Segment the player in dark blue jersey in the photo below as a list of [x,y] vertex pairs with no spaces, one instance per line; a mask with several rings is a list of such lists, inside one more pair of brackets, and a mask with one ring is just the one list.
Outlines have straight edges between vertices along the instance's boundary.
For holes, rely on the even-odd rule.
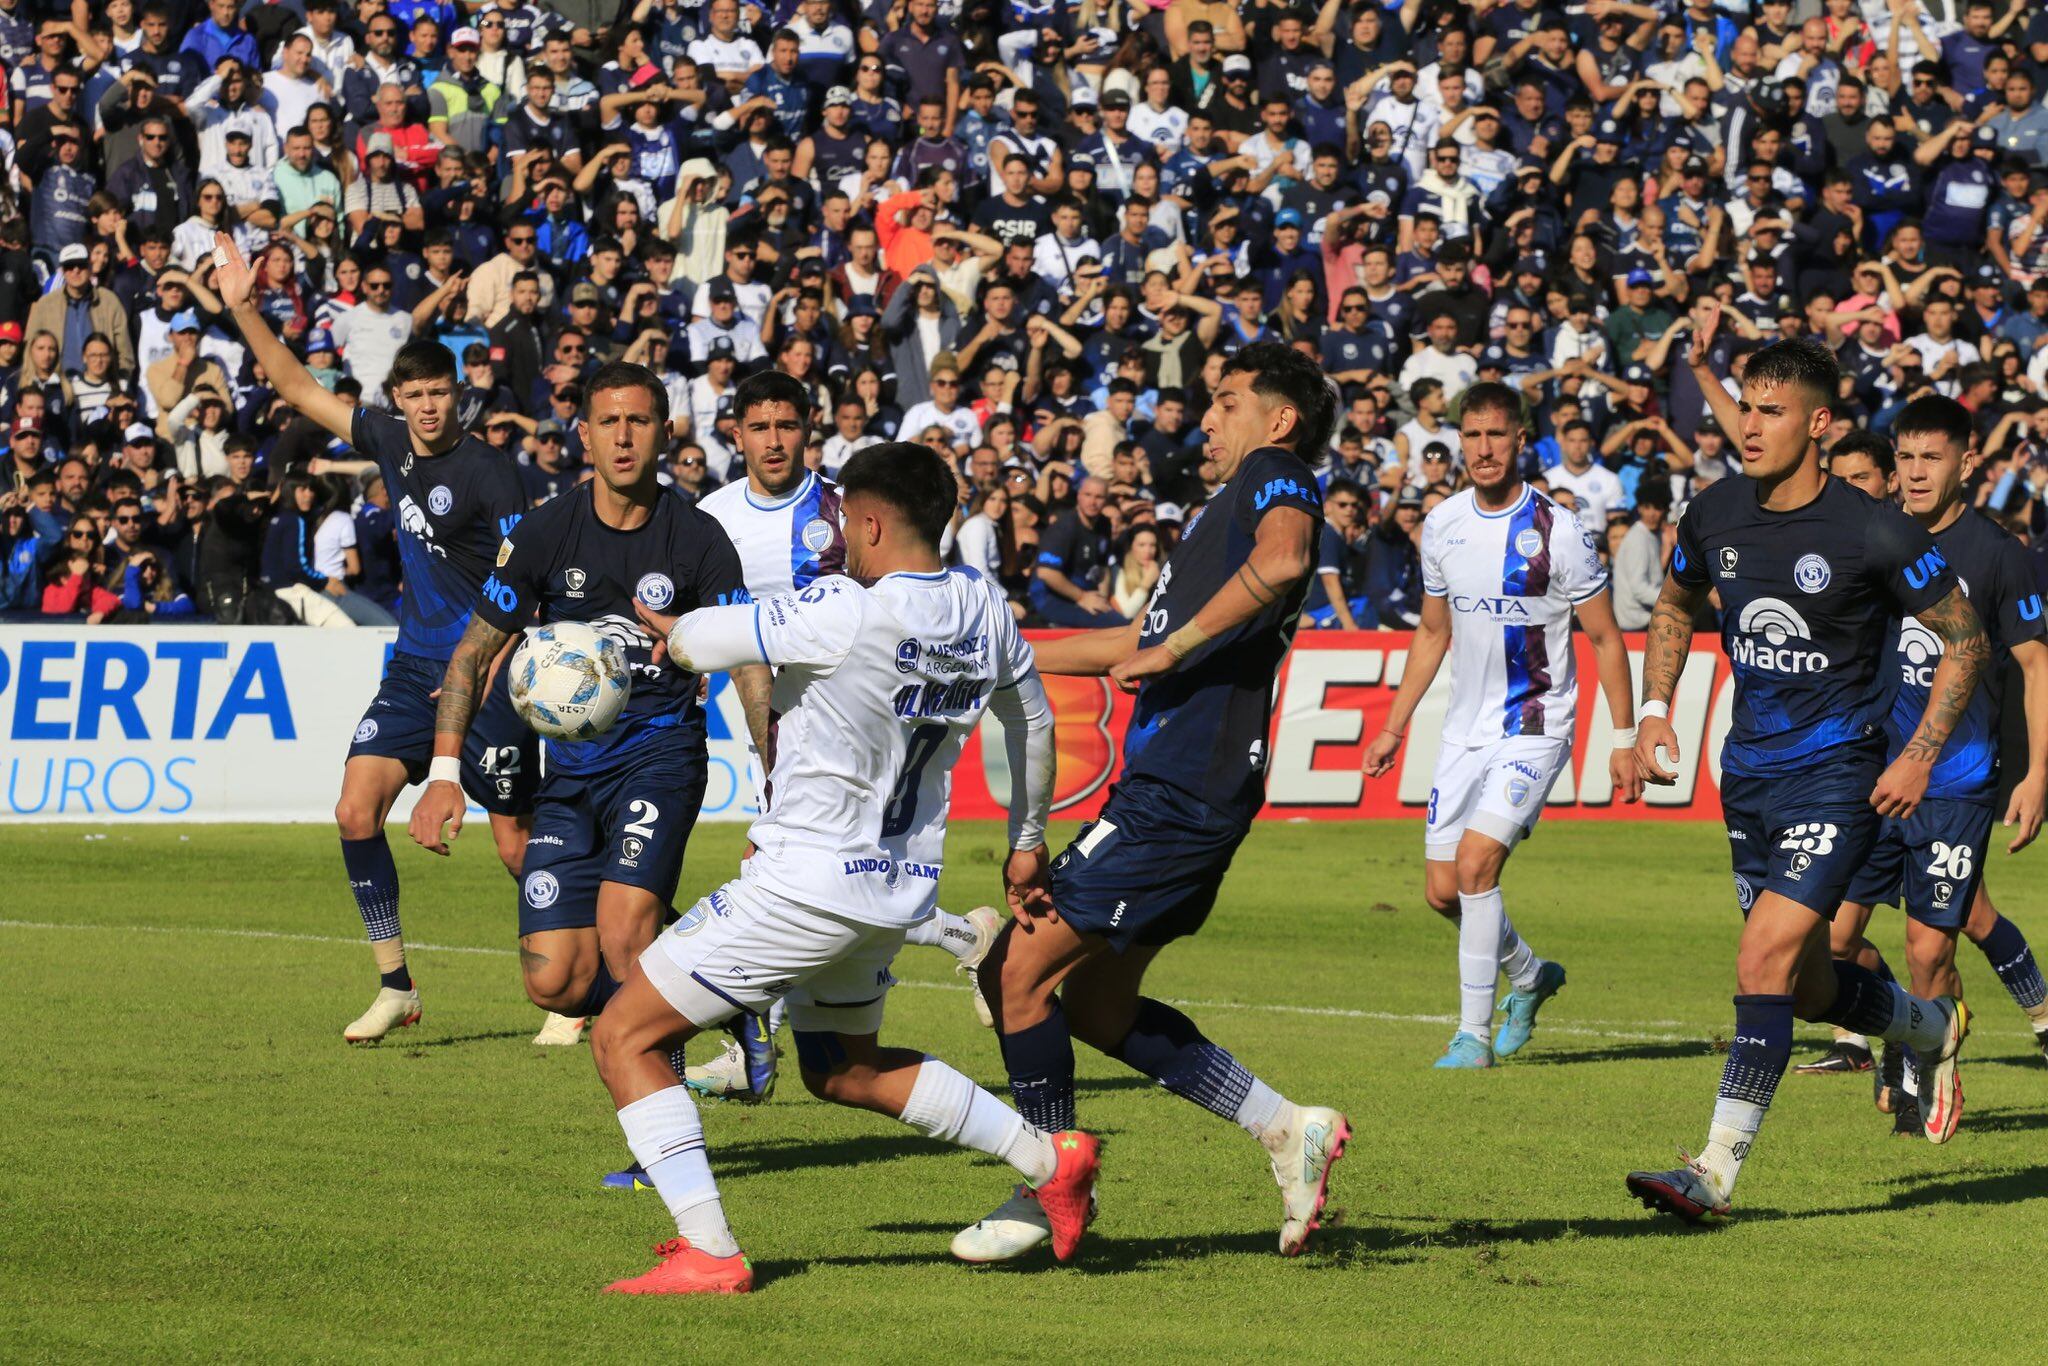
[[[1906,953],[1915,994],[1963,993],[1953,960],[1959,932],[1983,950],[2003,984],[2029,1018],[2039,1046],[2048,1054],[2048,989],[2025,936],[1992,905],[1981,883],[1998,814],[2000,713],[2004,702],[2003,671],[1990,667],[1933,767],[1925,800],[1907,819],[1887,819],[1872,857],[1853,880],[1838,919],[1866,920],[1875,904],[1902,904],[1907,914]],[[1968,503],[1963,484],[1978,462],[1970,413],[1953,399],[1929,395],[1909,403],[1894,424],[1897,494],[1906,511],[1931,533],[1985,626],[1997,662],[2008,651],[2026,679],[2030,766],[2009,795],[2003,823],[2014,831],[2006,850],[2016,854],[2038,835],[2048,795],[2048,628],[2026,548]],[[1942,645],[1918,620],[1894,622],[1888,660],[1895,690],[1885,726],[1892,754],[1904,747],[1925,705]],[[1910,1096],[1891,1101],[1902,1133],[1919,1109]]]
[[[1709,303],[1692,347],[1692,369],[1724,429],[1737,438],[1744,476],[1712,484],[1693,501],[1679,527],[1672,565],[1648,631],[1636,756],[1647,781],[1670,786],[1678,776],[1663,765],[1680,757],[1667,712],[1689,649],[1695,613],[1718,592],[1724,645],[1734,673],[1733,721],[1722,752],[1722,798],[1744,927],[1737,959],[1736,1024],[1705,1151],[1673,1171],[1630,1173],[1626,1185],[1647,1205],[1695,1222],[1719,1222],[1790,1056],[1794,1018],[1819,1020],[1914,1047],[1921,1057],[1931,1136],[1957,1105],[1956,1057],[1968,1025],[1968,1010],[1956,999],[1922,1000],[1854,963],[1831,960],[1826,924],[1876,841],[1880,817],[1908,818],[1920,803],[1941,749],[1961,720],[1990,653],[1986,634],[1930,535],[1903,512],[1825,474],[1816,444],[1832,426],[1840,369],[1826,348],[1805,340],[1777,342],[1753,354],[1736,404],[1706,364],[1719,309]],[[1883,728],[1888,692],[1882,647],[1892,617],[1915,614],[1946,646],[1915,733],[1887,766]]]
[[[380,991],[369,1009],[343,1031],[346,1040],[365,1043],[419,1019],[422,1005],[405,960],[399,915],[399,884],[383,826],[400,792],[424,778],[433,749],[433,692],[464,629],[499,542],[518,522],[527,502],[513,461],[460,429],[454,418],[459,379],[454,357],[438,343],[419,341],[401,348],[386,379],[386,395],[398,413],[356,406],[323,388],[273,332],[253,303],[253,275],[231,237],[218,234],[215,253],[216,283],[254,358],[282,398],[368,458],[362,461],[314,461],[313,472],[380,473],[393,499],[404,578],[397,649],[388,658],[379,692],[354,733],[336,811],[346,872],[381,972]],[[459,759],[461,786],[488,812],[498,854],[515,877],[520,872],[538,767],[535,736],[517,720],[501,681]]]
[[[1053,863],[1049,879],[1010,899],[1019,916],[1005,927],[979,977],[994,1010],[1013,1096],[1028,1121],[1074,1127],[1074,1036],[1246,1129],[1268,1149],[1283,1196],[1282,1253],[1299,1253],[1318,1221],[1330,1169],[1350,1131],[1342,1113],[1289,1103],[1171,1006],[1139,994],[1146,968],[1168,942],[1198,930],[1213,907],[1223,875],[1264,799],[1264,774],[1276,674],[1291,644],[1313,569],[1322,509],[1314,476],[1301,454],[1326,450],[1336,416],[1335,393],[1313,361],[1279,343],[1249,345],[1228,362],[1202,427],[1223,484],[1188,527],[1139,621],[1039,645],[1040,672],[1111,677],[1137,696],[1119,780],[1100,814]],[[955,1239],[954,1254],[977,1262],[1015,1257],[1048,1237],[1045,1219],[1021,1187],[1017,1197]]]
[[[718,523],[656,477],[668,422],[667,392],[652,372],[632,363],[612,363],[592,375],[578,429],[598,477],[535,510],[504,540],[440,686],[432,777],[413,813],[410,830],[418,843],[443,855],[462,822],[463,795],[454,779],[457,762],[485,693],[492,661],[529,622],[585,621],[622,645],[634,682],[626,709],[612,727],[587,742],[550,741],[521,882],[519,937],[526,991],[534,1003],[568,1016],[595,1017],[662,926],[680,875],[684,848],[704,794],[708,752],[696,676],[665,664],[661,644],[642,627],[635,604],[671,614],[747,600],[739,557]],[[745,681],[766,695],[766,668]]]

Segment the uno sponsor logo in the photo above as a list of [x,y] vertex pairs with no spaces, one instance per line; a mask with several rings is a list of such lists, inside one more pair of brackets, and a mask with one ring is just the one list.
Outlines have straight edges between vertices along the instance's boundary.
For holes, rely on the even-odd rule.
[[1254,498],[1255,509],[1264,510],[1278,498],[1291,497],[1305,503],[1315,503],[1319,501],[1297,480],[1291,477],[1271,479]]
[[1911,588],[1922,589],[1949,566],[1938,548],[1931,548],[1905,569],[1905,578]]
[[1737,623],[1738,635],[1729,642],[1729,657],[1736,665],[1775,673],[1800,674],[1825,671],[1832,663],[1824,651],[1797,648],[1797,643],[1811,644],[1810,628],[1801,614],[1789,604],[1778,598],[1760,597],[1742,606]]

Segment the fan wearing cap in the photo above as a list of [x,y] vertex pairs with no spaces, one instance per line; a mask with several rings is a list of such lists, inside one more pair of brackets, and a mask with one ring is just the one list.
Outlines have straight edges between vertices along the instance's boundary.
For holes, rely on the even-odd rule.
[[707,282],[703,290],[709,314],[692,322],[687,332],[692,364],[701,366],[707,362],[714,344],[722,340],[731,347],[738,365],[748,366],[765,358],[766,353],[757,326],[740,313],[738,293],[730,280],[720,277]]
[[127,311],[113,291],[95,284],[90,274],[90,254],[86,246],[74,242],[58,252],[59,287],[42,296],[28,311],[27,335],[48,330],[60,340],[60,369],[73,374],[82,368],[81,354],[88,337],[97,331],[115,342],[117,368],[125,374],[132,374],[136,364]]
[[490,125],[505,112],[498,107],[507,101],[506,91],[478,71],[482,37],[475,28],[466,25],[455,29],[447,41],[447,64],[428,90],[428,131],[440,146],[453,146],[469,152],[483,151],[488,140]]
[[[488,811],[498,856],[515,875],[521,866],[538,762],[535,738],[512,711],[504,675],[485,697],[461,755],[433,761],[436,724],[433,698],[503,542],[528,507],[514,464],[454,423],[459,382],[455,357],[437,342],[413,341],[397,349],[385,371],[385,396],[398,413],[356,405],[321,386],[270,329],[256,305],[256,276],[234,241],[224,233],[216,238],[214,277],[220,298],[279,398],[366,459],[312,462],[309,473],[381,474],[395,501],[406,580],[397,640],[377,696],[355,731],[336,809],[347,879],[365,923],[380,973],[380,990],[367,1011],[342,1032],[349,1041],[373,1040],[419,1019],[420,998],[406,965],[398,912],[398,877],[384,833],[384,822],[402,789],[427,777],[457,780]],[[388,271],[372,266],[364,278],[387,277]]]

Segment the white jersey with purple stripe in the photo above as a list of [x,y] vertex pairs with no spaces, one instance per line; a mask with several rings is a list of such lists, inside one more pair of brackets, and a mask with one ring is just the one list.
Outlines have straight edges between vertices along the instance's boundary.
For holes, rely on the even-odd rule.
[[754,493],[744,475],[706,496],[699,506],[721,524],[739,552],[748,592],[757,600],[802,590],[819,578],[842,571],[845,551],[838,487],[813,471],[791,492],[773,500]]
[[1425,593],[1446,600],[1452,615],[1451,696],[1443,733],[1444,742],[1469,746],[1489,745],[1506,736],[1524,735],[1571,739],[1576,715],[1577,683],[1571,636],[1572,608],[1608,588],[1608,576],[1591,539],[1571,512],[1526,484],[1513,504],[1497,513],[1480,509],[1470,488],[1440,503],[1424,520],[1420,555]]

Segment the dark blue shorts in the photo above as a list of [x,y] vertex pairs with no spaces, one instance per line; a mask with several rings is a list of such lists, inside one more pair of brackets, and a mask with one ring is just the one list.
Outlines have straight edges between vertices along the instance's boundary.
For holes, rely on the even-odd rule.
[[1910,918],[1937,928],[1959,929],[1966,919],[1976,891],[1996,818],[1994,806],[1984,802],[1926,798],[1906,820],[1886,819],[1868,859],[1852,881],[1846,900],[1864,905],[1902,904]]
[[[519,719],[510,702],[508,671],[501,669],[464,742],[462,786],[469,797],[493,815],[520,815],[532,810],[540,781],[539,738]],[[414,655],[395,652],[388,658],[378,693],[357,727],[347,757],[366,755],[398,759],[406,765],[409,784],[424,781],[433,752],[437,700],[433,698],[445,675],[445,664]]]
[[587,776],[550,772],[540,791],[524,858],[518,934],[594,926],[599,883],[611,882],[648,890],[666,903],[672,901],[683,864],[685,847],[705,795],[707,764],[700,735],[688,744],[651,746],[626,760],[616,769]]
[[1831,921],[1878,838],[1881,819],[1868,801],[1882,768],[1881,759],[1849,753],[1823,768],[1765,780],[1724,773],[1721,792],[1738,902],[1745,916],[1763,891],[1776,892]]
[[1101,812],[1052,863],[1050,896],[1061,917],[1078,931],[1103,937],[1119,953],[1135,945],[1156,946],[1196,932],[1207,918],[1246,827],[1178,789],[1147,777],[1126,777],[1114,786]]

